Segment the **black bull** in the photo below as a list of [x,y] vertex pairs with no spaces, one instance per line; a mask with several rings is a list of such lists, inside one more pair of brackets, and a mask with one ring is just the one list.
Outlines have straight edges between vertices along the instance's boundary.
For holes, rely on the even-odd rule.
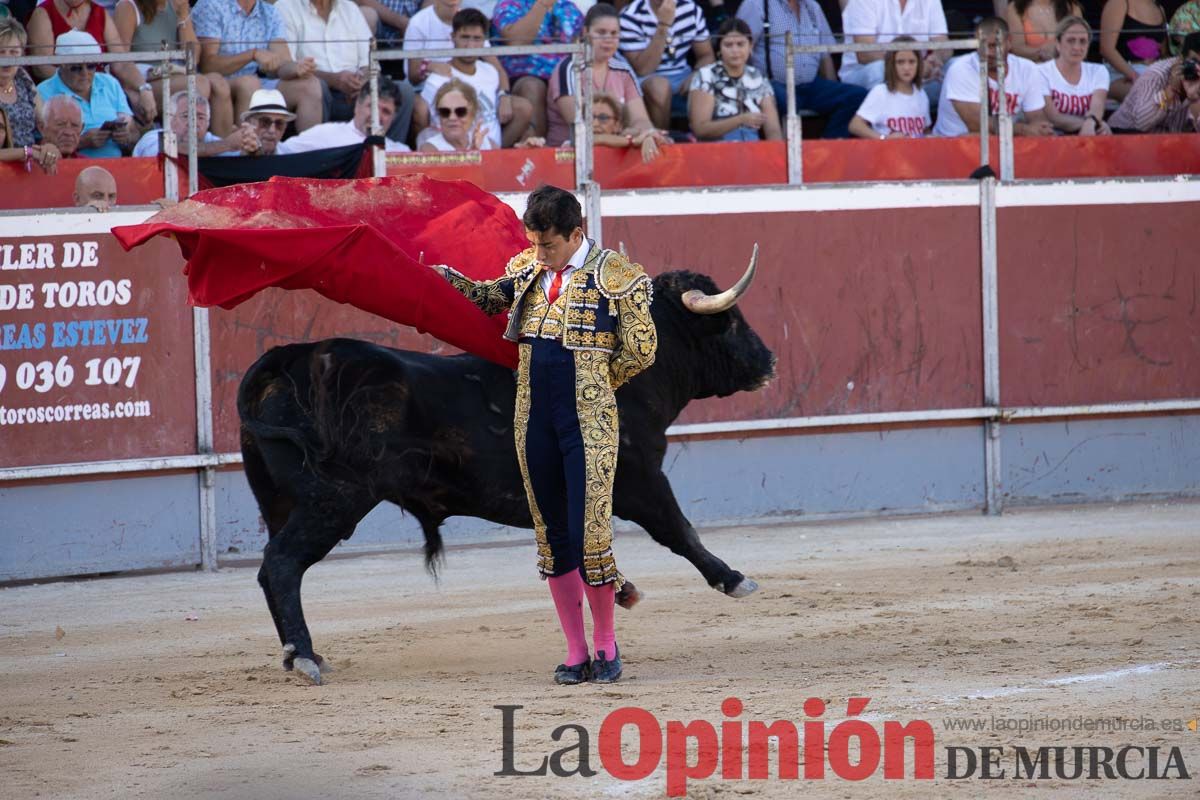
[[[361,519],[383,500],[394,503],[417,518],[424,532],[426,564],[433,570],[443,549],[439,527],[450,516],[471,516],[510,526],[533,528],[515,452],[513,428],[515,381],[513,371],[469,355],[445,357],[392,349],[347,338],[273,348],[246,373],[237,395],[244,469],[270,534],[258,577],[285,651],[284,668],[297,667],[317,683],[325,661],[313,651],[300,600],[302,575],[342,540],[350,538]],[[691,400],[757,390],[774,376],[774,357],[734,305],[714,313],[711,306],[696,314],[686,292],[697,289],[711,301],[717,288],[708,276],[678,270],[655,278],[652,311],[659,339],[656,362],[618,391],[620,446],[614,493],[614,515],[643,527],[654,540],[690,561],[712,587],[737,598],[753,592],[757,585],[708,551],[679,507],[662,467],[667,445],[666,430]],[[621,599],[624,606],[636,602],[637,591],[629,584]]]

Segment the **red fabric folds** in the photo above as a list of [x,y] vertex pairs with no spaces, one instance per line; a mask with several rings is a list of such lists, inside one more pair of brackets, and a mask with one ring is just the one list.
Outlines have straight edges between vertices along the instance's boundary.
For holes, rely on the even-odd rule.
[[204,191],[138,225],[115,227],[112,233],[127,251],[159,234],[175,237],[185,258],[191,304],[232,308],[265,288],[307,289],[432,335],[451,345],[509,367],[516,365],[516,346],[502,339],[503,318],[489,319],[426,265],[447,263],[475,280],[500,276],[509,257],[527,247],[523,226],[512,209],[493,196],[464,181],[439,181],[419,175],[380,179],[326,180],[285,178]]

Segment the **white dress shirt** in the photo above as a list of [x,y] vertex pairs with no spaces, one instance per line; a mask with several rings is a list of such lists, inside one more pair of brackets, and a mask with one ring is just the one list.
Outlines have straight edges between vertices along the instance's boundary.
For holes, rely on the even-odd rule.
[[314,58],[318,70],[324,72],[356,71],[369,65],[369,41],[372,35],[358,6],[351,0],[333,0],[328,21],[323,19],[309,0],[277,0],[275,7],[282,20],[289,49],[294,60],[298,61],[308,57]]
[[[560,285],[560,294],[567,285],[571,275],[575,270],[583,266],[591,247],[591,242],[585,237],[562,271],[562,281]],[[540,279],[540,283],[544,293],[549,299],[549,290],[555,273],[547,268]]]

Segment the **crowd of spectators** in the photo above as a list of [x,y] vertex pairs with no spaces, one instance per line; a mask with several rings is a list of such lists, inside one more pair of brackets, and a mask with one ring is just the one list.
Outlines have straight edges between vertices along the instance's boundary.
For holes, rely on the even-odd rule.
[[[196,65],[198,156],[281,155],[361,144],[370,134],[372,107],[368,76],[372,38],[381,49],[485,48],[500,45],[591,42],[592,128],[597,146],[636,149],[646,161],[678,142],[778,140],[785,134],[780,115],[787,105],[785,35],[799,44],[912,42],[912,49],[837,54],[804,52],[795,58],[795,102],[826,137],[887,138],[979,135],[980,55],[922,48],[923,42],[976,35],[986,40],[990,131],[998,129],[998,62],[1005,59],[1005,104],[1019,136],[1200,131],[1200,0],[975,0],[617,0],[617,4],[577,0],[43,0],[0,0],[0,56],[145,53],[145,61],[0,67],[0,161],[23,161],[27,168],[53,172],[61,158],[157,155],[162,146],[163,92],[169,90],[170,125],[181,153],[187,153],[185,66],[156,57],[164,49],[193,49]],[[488,56],[482,53],[447,59],[384,60],[378,112],[388,150],[438,152],[518,147],[572,147],[581,88],[573,57],[562,55]]]

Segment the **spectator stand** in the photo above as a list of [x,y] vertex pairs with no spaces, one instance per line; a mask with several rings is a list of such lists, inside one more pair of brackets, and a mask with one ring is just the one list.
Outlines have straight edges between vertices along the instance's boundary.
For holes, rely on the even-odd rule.
[[[589,234],[597,241],[601,241],[600,184],[595,178],[592,121],[592,57],[590,40],[575,44],[504,46],[484,48],[398,49],[376,50],[373,40],[371,49],[372,129],[378,136],[378,84],[379,62],[393,60],[445,59],[470,55],[499,57],[546,54],[578,56],[573,60],[572,68],[576,71],[577,84],[580,88],[580,107],[574,122],[575,189],[582,198]],[[375,149],[375,176],[386,176],[386,156],[381,147]]]
[[[192,50],[171,50],[164,47],[160,52],[151,55],[143,51],[138,52],[71,55],[53,55],[0,57],[0,67],[9,66],[25,67],[43,65],[58,66],[76,64],[109,64],[116,63],[160,61],[164,74],[169,74],[172,63],[184,62],[187,76],[188,150],[189,195],[198,191],[198,174],[196,148],[196,67]],[[161,151],[168,156],[164,164],[164,197],[168,200],[175,201],[179,199],[179,178],[174,159],[178,158],[178,143],[170,125],[171,117],[174,111],[170,102],[170,81],[163,81],[161,102],[163,111],[163,126],[164,146]]]
[[[796,78],[795,57],[801,54],[813,54],[859,52],[886,52],[918,49],[925,50],[977,50],[980,63],[980,131],[988,130],[988,81],[984,42],[976,38],[941,41],[869,43],[850,43],[838,45],[798,45],[793,42],[792,35],[789,31],[785,37],[787,66],[785,77],[788,101],[785,122],[785,137],[787,144],[788,183],[793,185],[803,184],[801,114],[798,113],[795,95]],[[1013,181],[1012,120],[1005,103],[1000,103],[999,115],[1000,171],[1002,180]],[[1002,36],[997,36],[996,42],[999,54],[997,79],[999,96],[1004,96],[1006,55]],[[980,165],[988,165],[990,158],[990,136],[980,136]]]

